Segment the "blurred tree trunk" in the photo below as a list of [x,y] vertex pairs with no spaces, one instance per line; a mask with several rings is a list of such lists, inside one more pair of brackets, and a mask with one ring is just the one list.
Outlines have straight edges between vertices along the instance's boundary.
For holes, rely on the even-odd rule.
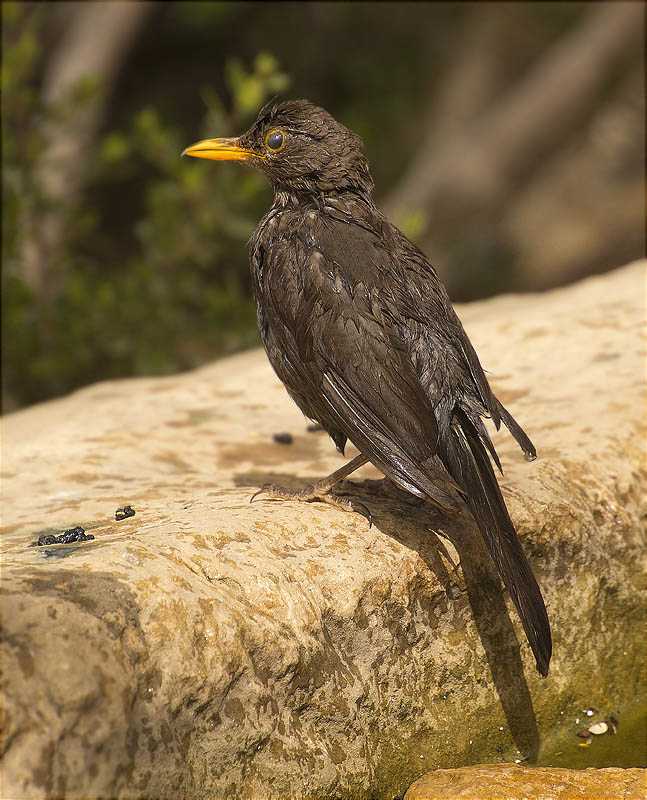
[[439,114],[430,115],[424,140],[401,181],[384,203],[386,212],[398,222],[405,223],[409,214],[423,211],[424,224],[418,240],[424,248],[442,252],[444,241],[461,239],[457,232],[469,227],[471,215],[484,213],[491,219],[498,219],[504,207],[513,206],[515,194],[542,166],[545,159],[562,146],[572,132],[590,118],[609,84],[623,66],[639,53],[643,34],[644,7],[640,2],[592,3],[580,23],[547,51],[533,69],[516,81],[498,103],[483,105],[477,95],[487,89],[487,78],[480,87],[478,73],[484,63],[489,71],[487,49],[506,46],[503,36],[496,44],[496,30],[478,35],[479,20],[475,17],[473,30],[468,31],[443,94],[449,101],[434,99],[439,108],[450,107],[452,87],[471,78],[473,89],[465,92],[466,104],[453,119],[436,123]]
[[[499,55],[500,42],[506,37],[508,29],[508,20],[505,14],[496,12],[499,4],[481,3],[471,5],[470,12],[466,17],[463,31],[458,34],[443,68],[443,76],[441,82],[433,81],[433,71],[437,69],[437,59],[432,58],[428,70],[428,83],[435,89],[428,99],[420,128],[428,133],[424,144],[426,153],[434,153],[449,142],[475,120],[494,100],[495,95],[501,90],[503,68]],[[406,190],[406,176],[388,203],[398,202],[396,192]]]
[[[91,150],[113,85],[126,54],[145,19],[155,7],[154,2],[60,2],[53,7],[63,31],[44,68],[44,79],[41,91],[41,104],[45,117],[42,133],[43,148],[34,167],[33,177],[42,199],[36,219],[34,214],[27,215],[23,222],[22,275],[37,297],[46,303],[50,300],[62,276],[59,264],[54,271],[52,260],[60,250],[65,222],[64,209],[70,204],[61,202],[82,189],[90,158]],[[84,82],[88,96],[82,96]]]
[[525,288],[534,289],[571,281],[628,261],[645,251],[645,95],[644,72],[642,66],[634,69],[606,101],[596,110],[583,136],[578,135],[576,142],[568,140],[563,147],[543,164],[540,173],[517,193],[502,219],[501,230],[513,246],[524,281]]

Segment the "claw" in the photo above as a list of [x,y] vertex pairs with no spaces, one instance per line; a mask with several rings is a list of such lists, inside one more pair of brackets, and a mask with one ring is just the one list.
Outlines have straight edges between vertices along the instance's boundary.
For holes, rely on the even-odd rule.
[[369,530],[372,526],[373,522],[373,518],[371,513],[368,507],[362,503],[355,502],[357,503],[353,503],[353,508],[361,514],[366,518],[369,524]]
[[250,505],[258,495],[263,493],[267,491],[270,487],[269,484],[263,486],[255,492],[254,493],[251,497],[249,503],[250,501]]

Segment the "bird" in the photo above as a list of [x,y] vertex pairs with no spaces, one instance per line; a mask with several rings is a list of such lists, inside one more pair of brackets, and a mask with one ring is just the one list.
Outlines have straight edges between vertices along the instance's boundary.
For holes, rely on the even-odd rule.
[[367,511],[333,492],[335,486],[368,461],[399,487],[446,513],[460,513],[464,502],[474,518],[502,580],[516,607],[540,675],[547,676],[552,650],[550,625],[543,597],[509,515],[492,464],[501,470],[500,461],[483,421],[489,417],[498,431],[502,422],[530,461],[537,453],[529,437],[493,393],[477,355],[436,272],[423,252],[378,210],[373,198],[374,185],[362,139],[323,109],[306,100],[271,101],[264,106],[247,132],[236,138],[204,139],[185,149],[182,155],[215,160],[239,161],[261,171],[273,188],[274,200],[249,241],[251,277],[261,339],[272,368],[304,415],[325,429],[342,455],[349,440],[360,454],[331,475],[300,491],[270,485],[261,489],[273,498],[323,501],[348,511]]

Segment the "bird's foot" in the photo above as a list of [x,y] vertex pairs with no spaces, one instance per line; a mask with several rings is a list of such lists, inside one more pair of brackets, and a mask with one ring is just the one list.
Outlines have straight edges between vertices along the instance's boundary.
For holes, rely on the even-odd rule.
[[372,524],[372,516],[370,510],[363,504],[332,493],[327,485],[319,487],[318,484],[310,485],[301,490],[294,490],[271,484],[267,484],[255,492],[250,499],[250,504],[259,494],[264,494],[267,499],[290,500],[296,500],[302,502],[323,502],[346,512],[359,513],[367,519],[371,528]]

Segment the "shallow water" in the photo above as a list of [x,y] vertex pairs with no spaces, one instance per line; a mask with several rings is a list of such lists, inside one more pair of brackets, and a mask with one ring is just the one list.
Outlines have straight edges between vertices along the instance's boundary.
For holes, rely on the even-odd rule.
[[587,740],[576,736],[577,730],[588,729],[591,724],[606,718],[597,714],[588,719],[585,714],[580,715],[578,724],[560,734],[551,744],[551,748],[541,751],[537,765],[581,769],[591,767],[603,768],[608,767],[647,767],[647,713],[642,701],[623,713],[614,715],[618,723],[615,734],[611,733],[611,729],[603,735],[591,735]]

